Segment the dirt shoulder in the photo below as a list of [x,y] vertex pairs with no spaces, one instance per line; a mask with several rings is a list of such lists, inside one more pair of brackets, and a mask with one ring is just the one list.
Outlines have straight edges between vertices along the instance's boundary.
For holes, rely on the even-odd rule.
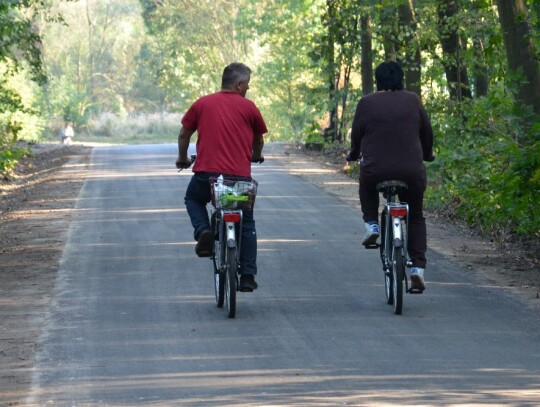
[[22,160],[9,180],[0,180],[0,391],[0,405],[21,405],[31,382],[31,370],[34,364],[36,345],[44,323],[69,225],[79,191],[84,181],[85,173],[89,160],[91,148],[82,146],[34,145],[33,155]]
[[[37,343],[44,324],[68,228],[75,210],[75,203],[86,176],[91,148],[80,145],[67,146],[51,145],[33,145],[34,154],[21,162],[11,179],[0,182],[0,405],[22,405],[31,381]],[[428,213],[428,239],[430,248],[486,279],[488,284],[503,287],[526,300],[536,311],[540,311],[540,273],[538,264],[513,250],[503,250],[494,246],[489,240],[480,238],[466,228],[461,228]],[[265,156],[279,159],[290,172],[320,187],[358,208],[357,183],[342,173],[343,162],[329,162],[320,154],[307,154],[294,146],[285,144],[272,144],[265,147]]]

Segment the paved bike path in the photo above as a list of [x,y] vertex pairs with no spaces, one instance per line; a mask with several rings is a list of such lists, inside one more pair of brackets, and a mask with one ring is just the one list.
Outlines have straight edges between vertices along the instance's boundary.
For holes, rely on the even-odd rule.
[[27,405],[203,406],[334,405],[502,404],[533,405],[540,404],[540,344],[539,319],[519,300],[471,275],[435,253],[429,252],[428,289],[423,295],[405,295],[403,316],[395,316],[385,301],[382,273],[377,252],[362,249],[359,243],[363,226],[357,209],[295,176],[270,155],[262,166],[254,165],[254,177],[261,183],[255,209],[259,242],[259,290],[251,294],[239,293],[236,319],[227,319],[225,311],[214,306],[211,261],[195,257],[191,228],[182,200],[191,172],[175,172],[176,145],[97,147],[93,154],[88,177],[80,194],[63,257],[47,326],[40,341],[32,389]]

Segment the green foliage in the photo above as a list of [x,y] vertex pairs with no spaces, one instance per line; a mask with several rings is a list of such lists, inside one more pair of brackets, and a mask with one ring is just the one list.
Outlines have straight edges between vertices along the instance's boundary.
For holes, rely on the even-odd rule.
[[478,227],[487,234],[503,239],[513,234],[520,235],[532,235],[540,233],[540,211],[537,200],[540,195],[540,128],[538,124],[527,131],[523,124],[523,112],[516,112],[512,100],[500,86],[493,89],[487,97],[475,100],[453,111],[458,114],[444,118],[442,114],[433,118],[433,125],[436,132],[437,158],[430,166],[430,177],[432,181],[432,187],[427,194],[428,202],[432,207],[463,218],[470,224]]
[[32,105],[33,83],[43,84],[45,80],[41,62],[40,37],[36,30],[30,17],[37,7],[43,6],[40,1],[12,1],[0,0],[0,165],[0,172],[4,175],[12,169],[18,160],[25,152],[15,147],[16,143],[19,139],[36,140],[39,136],[40,122]]
[[29,154],[28,149],[24,148],[15,148],[10,145],[4,145],[0,147],[0,173],[2,177],[6,177],[13,169],[16,165],[20,159]]
[[12,75],[27,63],[30,67],[33,75],[31,79],[43,84],[46,78],[42,70],[41,57],[41,52],[39,46],[41,39],[32,26],[32,20],[27,17],[33,5],[40,5],[41,1],[36,1],[28,0],[23,2],[7,0],[0,0],[0,63],[7,64],[8,69],[7,74]]
[[40,108],[52,117],[74,122],[77,126],[82,126],[94,115],[103,112],[115,111],[120,114],[140,107],[137,88],[139,84],[143,87],[154,81],[155,75],[150,75],[147,70],[136,69],[146,32],[141,15],[141,7],[137,0],[107,1],[108,2],[90,1],[75,2],[53,1],[52,12],[62,16],[51,21],[46,15],[41,15],[37,23],[43,34],[43,46],[46,56],[44,64],[50,79],[46,86],[42,86],[42,93],[40,97]]
[[310,122],[306,127],[304,131],[305,138],[306,142],[318,143],[322,143],[326,141],[323,134],[323,130],[320,125],[316,122]]

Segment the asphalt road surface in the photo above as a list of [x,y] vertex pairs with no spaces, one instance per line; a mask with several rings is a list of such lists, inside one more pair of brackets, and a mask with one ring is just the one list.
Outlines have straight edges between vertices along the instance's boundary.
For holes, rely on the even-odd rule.
[[175,170],[176,145],[168,145],[95,147],[88,177],[80,193],[63,256],[48,322],[40,341],[32,388],[25,405],[84,406],[286,406],[499,404],[504,405],[540,405],[540,333],[538,316],[519,300],[468,275],[466,271],[430,251],[427,289],[423,295],[405,295],[403,315],[397,317],[385,300],[382,270],[377,253],[360,248],[363,226],[358,209],[291,174],[271,155],[263,165],[254,165],[254,176],[260,183],[256,206],[258,238],[259,289],[253,293],[239,293],[235,320],[215,305],[211,260],[196,258],[191,226],[182,199],[192,172]]

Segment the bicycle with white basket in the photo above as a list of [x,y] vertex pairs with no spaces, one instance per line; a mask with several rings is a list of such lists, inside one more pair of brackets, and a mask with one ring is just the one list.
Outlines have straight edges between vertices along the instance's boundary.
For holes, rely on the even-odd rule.
[[[211,229],[215,237],[212,255],[214,270],[214,289],[217,306],[221,308],[225,303],[229,319],[236,316],[236,293],[240,290],[239,279],[241,265],[240,260],[243,216],[243,210],[253,210],[257,191],[258,183],[251,178],[220,175],[216,177],[209,177],[212,207],[210,215]],[[192,154],[189,165],[179,167],[179,171],[190,166],[196,160],[197,154]],[[261,165],[264,161],[264,157],[250,161]]]
[[210,178],[212,208],[210,217],[212,230],[215,236],[214,247],[212,258],[214,267],[214,287],[217,306],[222,308],[225,303],[228,317],[234,319],[236,312],[236,294],[239,289],[239,278],[240,264],[239,260],[241,249],[243,211],[253,209],[257,192],[258,182],[252,179],[248,181],[243,178],[218,176]]

